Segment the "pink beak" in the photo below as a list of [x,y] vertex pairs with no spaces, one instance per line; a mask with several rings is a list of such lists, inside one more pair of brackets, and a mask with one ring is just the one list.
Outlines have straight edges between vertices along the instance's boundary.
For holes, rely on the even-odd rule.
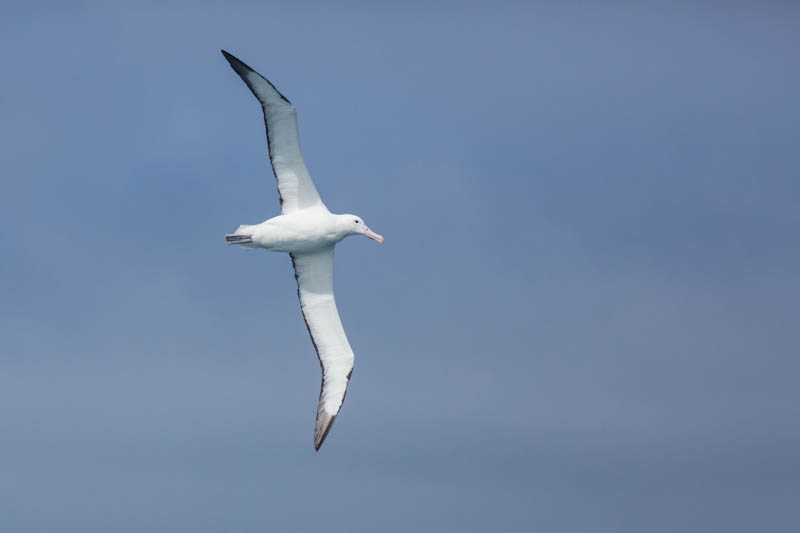
[[374,232],[367,227],[365,225],[363,234],[368,237],[382,244],[384,241],[384,237]]

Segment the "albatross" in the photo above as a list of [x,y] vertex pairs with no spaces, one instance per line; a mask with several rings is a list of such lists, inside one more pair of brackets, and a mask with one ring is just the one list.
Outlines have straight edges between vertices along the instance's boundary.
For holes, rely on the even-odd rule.
[[271,82],[230,53],[222,50],[222,54],[261,104],[265,123],[269,157],[278,185],[281,214],[257,225],[241,225],[234,233],[225,235],[226,242],[250,249],[261,248],[271,251],[289,253],[294,269],[302,314],[323,371],[314,432],[314,448],[318,451],[329,432],[343,403],[354,364],[354,357],[337,310],[333,288],[333,270],[334,248],[338,242],[351,235],[362,235],[383,244],[384,238],[373,231],[356,215],[331,213],[322,201],[307,170],[300,148],[295,107]]

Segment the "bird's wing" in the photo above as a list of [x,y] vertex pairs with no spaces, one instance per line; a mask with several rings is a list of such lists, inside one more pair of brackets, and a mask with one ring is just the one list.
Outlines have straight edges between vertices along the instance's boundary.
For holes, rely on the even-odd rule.
[[294,267],[302,313],[320,362],[322,373],[322,381],[314,434],[314,447],[318,450],[328,433],[344,400],[353,367],[354,357],[338,314],[333,291],[333,268],[334,248],[332,246],[318,251],[290,254]]
[[278,184],[278,191],[283,214],[287,214],[304,208],[323,204],[308,172],[301,152],[298,131],[296,110],[292,104],[265,78],[237,58],[222,50],[223,55],[253,93],[262,105],[267,135],[269,156]]

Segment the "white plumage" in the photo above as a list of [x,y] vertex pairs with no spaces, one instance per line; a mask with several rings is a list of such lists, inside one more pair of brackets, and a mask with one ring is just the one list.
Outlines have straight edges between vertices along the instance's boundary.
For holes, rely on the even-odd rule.
[[272,251],[289,252],[294,267],[302,313],[322,367],[322,382],[315,426],[314,447],[318,450],[328,433],[342,405],[353,368],[354,355],[342,326],[336,306],[333,290],[333,261],[335,244],[347,236],[361,234],[383,243],[383,237],[372,231],[355,215],[339,215],[330,213],[322,201],[306,168],[300,148],[295,108],[268,80],[223,49],[222,53],[260,102],[263,108],[270,159],[278,184],[282,214],[257,225],[242,225],[232,234],[226,235],[227,242],[249,248],[262,248]]

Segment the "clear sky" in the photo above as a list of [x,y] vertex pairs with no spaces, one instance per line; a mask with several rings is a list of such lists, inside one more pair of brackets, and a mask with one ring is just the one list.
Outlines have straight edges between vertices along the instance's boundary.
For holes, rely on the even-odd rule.
[[[789,2],[663,3],[498,3],[425,2],[312,4],[252,2],[4,3],[0,15],[0,529],[11,532],[500,531],[724,532],[798,531],[800,490],[800,208],[800,10]],[[218,51],[225,48],[267,76],[297,107],[306,162],[330,210],[358,214],[386,238],[386,245],[352,237],[337,247],[337,294],[340,313],[357,357],[343,412],[319,454],[311,446],[320,370],[299,311],[289,257],[226,247],[222,236],[242,223],[257,223],[279,212],[258,104]]]

